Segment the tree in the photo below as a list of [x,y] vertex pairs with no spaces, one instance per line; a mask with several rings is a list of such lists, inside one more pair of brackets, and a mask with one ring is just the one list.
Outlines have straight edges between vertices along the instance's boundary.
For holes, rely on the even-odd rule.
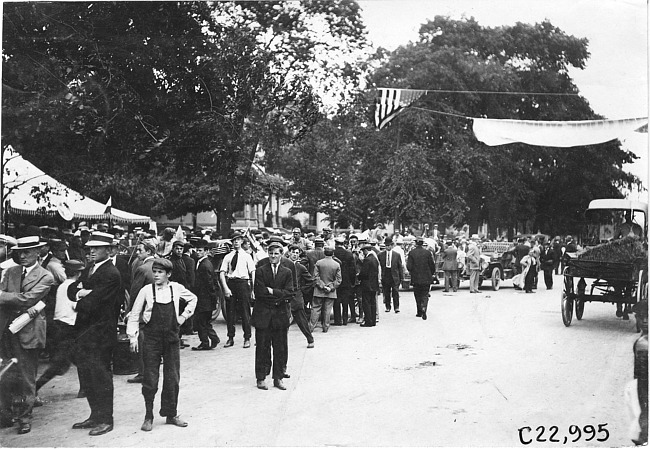
[[[467,222],[473,229],[486,220],[492,229],[544,230],[548,232],[575,232],[579,229],[580,215],[592,198],[606,196],[621,197],[619,187],[637,183],[638,179],[622,170],[622,166],[636,158],[631,152],[623,151],[617,142],[571,149],[542,148],[519,144],[490,148],[478,142],[472,134],[470,117],[508,118],[534,120],[577,120],[598,119],[568,76],[568,67],[583,68],[588,58],[587,41],[568,35],[547,21],[533,25],[521,24],[492,28],[480,26],[473,18],[457,20],[439,16],[421,26],[419,41],[399,48],[391,53],[377,52],[377,68],[369,77],[369,87],[395,87],[439,91],[427,94],[393,121],[393,125],[379,132],[382,138],[356,140],[354,151],[365,145],[373,145],[360,152],[375,155],[370,159],[359,160],[355,170],[360,173],[373,172],[379,182],[361,210],[375,209],[383,217],[419,221],[431,219],[457,225]],[[365,122],[351,121],[341,133],[354,137],[367,135],[370,115],[365,113]],[[301,191],[301,197],[321,198],[320,192]],[[386,163],[382,169],[366,164]],[[356,192],[369,187],[358,183]],[[311,146],[305,141],[302,150],[307,151]],[[477,92],[513,93],[508,95]]]
[[[115,202],[132,204],[141,212],[180,214],[188,211],[215,210],[222,216],[222,233],[227,235],[233,210],[244,193],[254,188],[252,165],[257,153],[271,158],[281,142],[293,140],[313,124],[321,102],[318,93],[335,92],[342,96],[358,74],[349,57],[364,44],[365,33],[354,1],[320,1],[301,4],[290,2],[171,3],[157,2],[10,4],[4,11],[3,113],[10,119],[3,122],[3,139],[40,167],[47,166],[51,174],[84,193],[113,197]],[[326,72],[340,81],[330,85],[318,83]],[[331,57],[340,47],[351,49],[343,58]]]

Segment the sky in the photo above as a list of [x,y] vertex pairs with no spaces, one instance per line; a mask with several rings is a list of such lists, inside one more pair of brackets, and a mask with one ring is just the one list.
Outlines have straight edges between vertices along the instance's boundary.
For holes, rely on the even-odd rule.
[[[583,97],[587,99],[595,112],[609,119],[648,117],[648,7],[645,0],[404,0],[359,0],[363,19],[368,31],[369,40],[375,45],[392,50],[411,41],[416,41],[420,25],[438,14],[456,19],[474,17],[480,25],[491,27],[514,24],[518,22],[533,24],[547,19],[568,34],[589,40],[588,50],[591,55],[584,70],[573,70],[569,72]],[[642,179],[644,186],[648,187],[648,134],[634,133],[621,138],[623,146],[642,157],[624,168]],[[647,200],[647,192],[630,194],[630,198]]]

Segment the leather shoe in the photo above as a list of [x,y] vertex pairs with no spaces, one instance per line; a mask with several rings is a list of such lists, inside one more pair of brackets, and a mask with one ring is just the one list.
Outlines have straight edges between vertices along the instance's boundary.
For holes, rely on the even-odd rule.
[[194,347],[191,349],[197,351],[202,350],[211,350],[212,348],[213,347],[206,345],[202,344],[198,345],[200,346]]
[[231,347],[235,344],[234,343],[233,339],[229,338],[224,346],[224,347],[228,348],[226,347]]
[[257,384],[256,384],[258,389],[264,390],[268,390],[268,388],[264,380],[257,380]]
[[394,312],[396,313],[400,313],[400,310],[399,309],[395,309]]
[[31,424],[29,423],[21,423],[19,426],[18,430],[18,434],[26,434],[30,432],[31,430]]
[[286,390],[286,388],[283,383],[282,379],[274,379],[274,387],[279,389],[282,390]]
[[218,337],[213,339],[212,337],[210,340],[211,341],[210,348],[212,349],[216,348],[220,342],[220,339]]
[[128,379],[127,380],[128,383],[142,383],[143,379],[143,376],[141,375],[136,375],[135,377]]
[[421,311],[420,313],[419,311],[416,315],[416,317],[421,317],[422,315]]
[[73,424],[72,428],[75,429],[87,429],[96,427],[99,424],[90,418],[86,420],[85,421]]
[[359,326],[361,327],[373,327],[373,325],[368,323],[364,323]]
[[308,343],[307,348],[314,348],[314,342],[310,342],[312,343]]
[[168,416],[166,419],[166,424],[169,424],[174,425],[180,427],[187,427],[188,423],[184,421],[178,416],[172,417]]
[[243,346],[245,348],[249,348],[250,346],[250,340],[245,340]]
[[291,376],[289,374],[285,373],[283,374],[283,378],[290,378]]
[[146,417],[141,427],[141,430],[144,431],[151,431],[153,426],[153,419],[147,418]]
[[100,424],[93,428],[89,433],[90,436],[97,436],[105,434],[113,430],[113,424],[109,424],[103,423],[105,424]]
[[427,320],[427,315],[425,311],[423,313],[422,311],[422,316],[421,316],[423,320]]

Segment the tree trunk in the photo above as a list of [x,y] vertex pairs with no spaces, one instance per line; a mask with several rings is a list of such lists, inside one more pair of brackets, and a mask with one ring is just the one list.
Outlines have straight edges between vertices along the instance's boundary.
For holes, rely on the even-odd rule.
[[233,210],[234,182],[230,177],[225,177],[220,186],[220,192],[219,190],[221,209],[218,215],[220,221],[219,232],[222,238],[228,238],[230,234],[232,222]]

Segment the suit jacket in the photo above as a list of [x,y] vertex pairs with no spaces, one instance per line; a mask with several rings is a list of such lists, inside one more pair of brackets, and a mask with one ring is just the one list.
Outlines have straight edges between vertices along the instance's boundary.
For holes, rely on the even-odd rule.
[[[141,289],[146,285],[154,283],[152,267],[154,258],[149,258],[146,262],[142,263],[134,270],[131,284],[130,293],[130,301],[131,305],[136,298]],[[130,310],[130,306],[128,309]]]
[[542,250],[540,254],[540,265],[542,269],[549,270],[554,268],[555,257],[555,253],[554,249],[549,246]]
[[[23,266],[14,266],[7,269],[0,284],[0,341],[5,330],[15,318],[40,301],[44,302],[47,295],[54,283],[54,278],[49,271],[37,264],[22,281],[23,290],[21,294],[21,281]],[[46,317],[43,309],[35,318],[16,334],[23,349],[44,348],[46,338]]]
[[375,292],[379,290],[379,283],[378,279],[379,273],[379,262],[375,256],[368,254],[363,260],[358,278],[360,281],[362,291],[368,291]]
[[407,268],[411,275],[411,284],[416,285],[429,285],[432,283],[433,275],[436,271],[435,263],[433,258],[433,254],[422,246],[418,245],[409,252],[407,259]]
[[[310,280],[313,285],[313,277],[309,274],[304,266],[298,263],[294,264],[292,260],[286,257],[282,256],[280,261],[280,265],[289,269],[292,273],[293,293],[290,305],[292,311],[304,309],[304,305],[303,294],[299,287],[299,283],[302,277],[303,284]],[[256,263],[258,268],[264,265],[270,265],[270,261],[267,256]]]
[[68,289],[68,298],[73,301],[77,301],[76,295],[81,288],[92,290],[89,294],[78,301],[76,306],[77,314],[75,326],[77,330],[79,349],[82,353],[86,347],[103,347],[115,345],[117,338],[117,324],[116,305],[120,298],[122,288],[120,273],[110,260],[108,260],[99,266],[91,276],[90,273],[96,264],[92,263],[83,271],[79,281],[71,284]]
[[453,271],[458,270],[457,253],[457,249],[453,246],[449,246],[444,250],[442,260],[443,260],[442,269],[445,271]]
[[308,261],[308,265],[307,268],[312,275],[314,275],[315,266],[317,261],[321,259],[325,258],[324,249],[322,248],[315,248],[317,249],[310,250],[305,253],[305,255]]
[[469,246],[467,251],[468,269],[471,270],[480,270],[481,262],[480,254],[481,256],[481,251],[477,244],[472,242]]
[[[279,265],[274,279],[271,263],[262,265],[256,269],[254,289],[255,295],[255,302],[251,318],[251,325],[258,329],[285,329],[289,327],[291,314],[289,304],[292,299],[294,290],[292,278],[292,271],[285,266]],[[271,288],[274,293],[269,293],[267,288]]]
[[215,284],[215,275],[213,266],[208,257],[206,257],[197,265],[195,276],[195,285],[194,292],[198,299],[195,313],[211,311],[216,309],[218,294]]
[[402,262],[402,257],[397,251],[391,250],[391,267],[387,268],[388,251],[383,251],[378,255],[382,278],[392,277],[394,285],[399,285],[403,279],[403,275],[404,269]]
[[356,282],[356,264],[355,259],[351,251],[348,250],[341,246],[336,246],[334,252],[334,257],[341,261],[341,274],[342,280],[339,288],[343,289],[346,288],[352,288]]
[[[341,264],[332,258],[327,258],[327,257],[318,261],[315,266],[314,275],[316,282],[314,290],[314,297],[337,298],[336,290],[342,282],[341,269]],[[323,288],[327,286],[331,289],[329,292]]]

